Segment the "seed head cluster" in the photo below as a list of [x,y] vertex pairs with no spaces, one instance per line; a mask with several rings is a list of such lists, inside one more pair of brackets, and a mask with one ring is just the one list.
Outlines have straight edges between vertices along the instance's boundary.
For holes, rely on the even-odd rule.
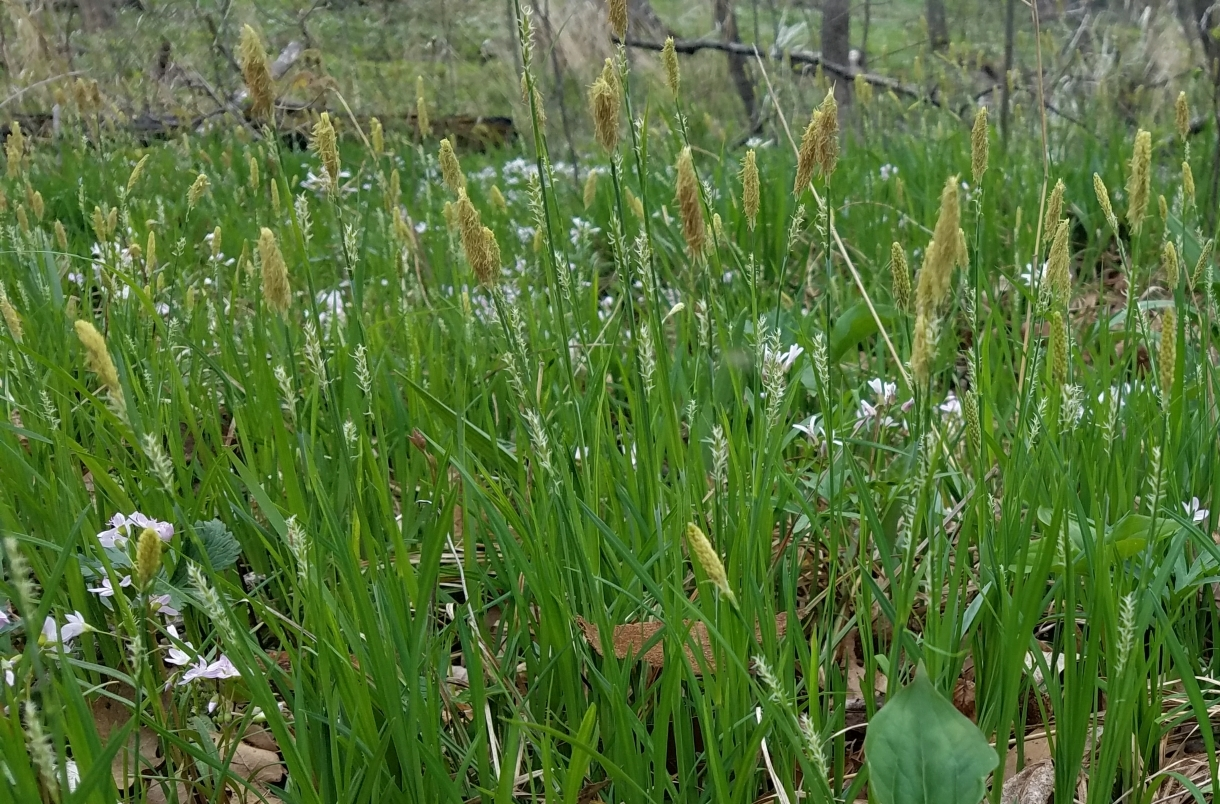
[[731,602],[735,603],[735,597],[729,585],[725,569],[719,556],[703,531],[695,523],[688,523],[686,530],[686,536],[689,549],[692,556],[702,569],[710,582]]
[[131,172],[128,179],[125,190],[125,195],[130,196],[134,188],[141,178],[146,165],[150,157],[150,154],[145,154],[137,163]]
[[608,0],[608,21],[615,37],[621,42],[625,38],[628,22],[628,15],[627,0]]
[[1151,135],[1148,131],[1140,129],[1137,134],[1130,163],[1127,187],[1128,201],[1127,224],[1137,231],[1141,227],[1146,214],[1150,198],[1151,180]]
[[466,181],[459,162],[449,139],[445,138],[441,140],[438,159],[440,164],[443,179],[446,185],[452,193],[457,194],[465,189]]
[[136,553],[136,580],[140,589],[147,589],[160,567],[162,558],[162,542],[156,531],[150,527],[146,527],[141,532],[137,542]]
[[1164,244],[1162,251],[1162,266],[1164,270],[1167,284],[1170,289],[1174,289],[1178,286],[1180,279],[1180,267],[1177,252],[1173,242],[1167,240]]
[[602,72],[590,87],[589,94],[590,113],[593,119],[595,136],[599,144],[609,153],[613,153],[617,150],[619,134],[619,121],[621,100],[618,79],[610,59],[606,59]]
[[210,189],[210,181],[206,174],[200,172],[188,190],[187,196],[188,204],[188,208],[194,208],[202,197]]
[[1199,256],[1192,272],[1190,279],[1190,283],[1192,290],[1200,286],[1207,274],[1206,272],[1211,261],[1215,243],[1214,239],[1208,239],[1201,247]]
[[959,244],[960,212],[958,176],[950,176],[942,189],[940,208],[932,240],[926,249],[924,262],[919,274],[915,301],[917,314],[922,314],[931,319],[937,316],[948,297],[953,269],[960,264],[964,256]]
[[7,294],[2,285],[0,285],[0,312],[9,331],[10,335],[15,342],[21,343],[23,338],[23,329],[21,317],[13,306]]
[[925,251],[924,260],[918,276],[915,298],[915,319],[911,361],[913,375],[922,386],[929,382],[932,357],[935,350],[935,335],[940,314],[949,295],[954,267],[968,265],[968,252],[960,225],[960,205],[957,176],[950,176],[942,190],[940,209],[932,240]]
[[1175,104],[1175,127],[1180,139],[1185,141],[1189,133],[1190,123],[1189,107],[1185,91],[1181,91],[1178,95]]
[[273,231],[266,227],[260,229],[258,248],[261,267],[263,295],[269,308],[282,315],[288,310],[291,302],[291,295],[287,267]]
[[971,138],[971,150],[972,178],[976,185],[980,182],[988,167],[989,153],[988,124],[988,114],[987,107],[980,105],[975,117]]
[[1111,202],[1108,190],[1104,182],[1098,173],[1094,173],[1093,182],[1096,197],[1101,207],[1108,224],[1113,232],[1118,232],[1118,227],[1117,220]]
[[105,390],[114,399],[122,399],[122,389],[116,368],[111,358],[104,338],[92,323],[82,319],[75,321],[74,326],[77,336],[85,350],[86,366],[95,374]]
[[1070,298],[1071,282],[1069,267],[1069,222],[1061,219],[1056,226],[1048,258],[1047,279],[1050,289],[1052,304],[1061,309],[1066,307]]
[[921,387],[927,387],[931,378],[931,367],[936,345],[936,322],[930,319],[925,315],[917,313],[913,327],[912,349],[911,356],[911,372],[916,383]]
[[698,180],[694,169],[691,148],[686,146],[680,153],[677,164],[676,199],[679,207],[684,237],[691,257],[696,258],[702,255],[706,244],[706,230],[700,197]]
[[1052,381],[1056,387],[1060,387],[1066,382],[1068,366],[1068,339],[1066,322],[1063,313],[1057,309],[1051,312],[1049,317],[1050,335],[1049,351]]
[[586,178],[583,188],[582,199],[584,208],[587,210],[591,208],[596,200],[598,177],[598,171],[594,170],[590,170]]
[[793,191],[795,195],[800,195],[808,185],[817,169],[828,179],[834,171],[837,164],[838,152],[838,116],[837,105],[831,88],[821,104],[815,111],[803,135],[798,155],[797,173]]
[[498,243],[491,229],[483,225],[480,214],[463,189],[458,192],[458,200],[453,208],[456,221],[466,259],[479,282],[488,287],[495,285],[498,279],[501,266],[501,255]]
[[1065,192],[1065,186],[1062,179],[1058,179],[1047,200],[1043,229],[1043,243],[1048,238],[1053,237],[1062,217],[1062,210]]
[[1176,367],[1176,344],[1177,334],[1176,315],[1173,308],[1167,308],[1161,316],[1160,341],[1158,355],[1158,375],[1162,405],[1165,410],[1169,409],[1172,399]]
[[265,119],[269,116],[274,103],[273,81],[268,62],[267,54],[257,33],[250,25],[244,25],[240,37],[238,51],[242,75],[251,99],[251,115],[257,119]]
[[312,130],[311,148],[319,158],[326,175],[328,191],[332,196],[337,193],[340,179],[340,159],[338,151],[336,132],[328,112],[323,112]]
[[678,98],[680,86],[680,74],[679,65],[675,49],[673,37],[668,37],[665,42],[661,54],[662,62],[665,72],[667,85],[674,97]]
[[374,117],[369,121],[370,131],[370,143],[374,156],[379,157],[384,153],[385,147],[383,126],[378,118]]
[[755,150],[750,148],[743,158],[740,174],[740,178],[742,185],[742,206],[747,222],[748,227],[752,231],[756,228],[760,202],[760,182]]
[[962,413],[965,424],[968,441],[972,449],[977,451],[981,446],[981,427],[978,394],[972,389],[963,394],[962,403]]
[[891,247],[891,260],[892,290],[895,303],[900,310],[907,311],[911,310],[911,284],[910,273],[905,251],[900,243],[894,241]]

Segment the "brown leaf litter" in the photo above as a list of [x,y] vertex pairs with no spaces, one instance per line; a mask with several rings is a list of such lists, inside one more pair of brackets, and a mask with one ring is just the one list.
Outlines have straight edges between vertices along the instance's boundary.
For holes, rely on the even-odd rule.
[[[217,743],[220,756],[230,758],[229,771],[244,782],[229,784],[230,801],[240,804],[280,804],[280,800],[267,785],[282,782],[287,771],[281,759],[277,742],[264,725],[251,724],[236,747],[216,733],[211,736]],[[191,801],[187,779],[168,779],[146,774],[161,767],[165,760],[158,735],[148,726],[140,726],[138,733],[139,763],[136,762],[136,732],[132,731],[124,745],[119,748],[111,764],[111,773],[119,792],[128,791],[143,772],[148,786],[147,798],[150,804],[170,801],[169,786],[174,785],[177,801]],[[105,743],[128,727],[132,717],[131,702],[134,698],[134,689],[125,685],[117,685],[106,694],[99,695],[89,704],[99,738]]]
[[[229,769],[233,774],[246,781],[248,785],[229,786],[234,804],[280,804],[280,799],[272,793],[267,784],[281,782],[286,774],[286,770],[277,751],[272,751],[257,747],[245,741],[238,743],[232,754]],[[221,746],[221,756],[227,756],[229,751],[228,746]]]
[[[119,791],[126,791],[140,773],[141,768],[155,768],[160,766],[164,759],[160,752],[160,741],[154,730],[142,725],[139,729],[138,751],[141,762],[137,763],[135,754],[137,742],[135,730],[129,735],[126,743],[116,753],[111,763],[112,776]],[[100,695],[90,705],[98,736],[104,744],[126,727],[133,716],[126,703],[108,695]],[[134,699],[134,692],[131,687],[123,685],[112,690],[112,694],[128,700]]]
[[[625,659],[630,655],[660,669],[664,663],[664,644],[659,638],[642,654],[640,650],[665,628],[665,623],[658,621],[628,623],[614,626],[611,639],[614,655],[619,659]],[[683,629],[689,629],[689,639],[684,642],[683,648],[688,662],[695,675],[702,675],[702,667],[691,644],[697,645],[709,670],[715,672],[716,666],[713,650],[706,626],[703,622],[683,620]],[[577,616],[576,622],[589,643],[599,655],[604,656],[605,650],[597,625]],[[776,638],[784,637],[787,626],[787,613],[778,613],[775,618]],[[761,630],[756,627],[756,638],[761,640]]]

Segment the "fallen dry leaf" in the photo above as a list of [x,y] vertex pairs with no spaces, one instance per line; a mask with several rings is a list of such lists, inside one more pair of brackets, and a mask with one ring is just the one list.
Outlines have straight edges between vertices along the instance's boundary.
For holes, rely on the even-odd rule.
[[[140,772],[138,764],[144,767],[159,767],[163,759],[160,753],[160,742],[155,732],[146,726],[141,726],[139,730],[139,752],[142,762],[135,762],[136,738],[135,731],[129,735],[127,743],[115,755],[111,765],[112,776],[119,791],[127,790]],[[111,739],[111,735],[124,730],[133,715],[125,704],[106,695],[99,695],[90,705],[99,738],[105,743]],[[111,690],[114,695],[130,700],[134,698],[134,691],[130,687],[123,685]]]
[[278,753],[260,748],[243,741],[238,744],[233,752],[229,767],[233,773],[251,782],[279,782],[284,778],[285,770]]
[[[863,682],[866,676],[866,669],[858,654],[857,645],[859,637],[858,633],[845,640],[846,682],[847,698],[863,701],[865,697],[863,686]],[[887,689],[888,679],[880,670],[875,670],[873,681],[873,695],[884,695]]]
[[[661,667],[664,663],[664,646],[660,639],[641,655],[641,649],[663,629],[665,624],[659,621],[625,623],[615,626],[611,638],[614,655],[621,660],[631,655],[654,667]],[[708,635],[706,625],[700,622],[683,621],[683,626],[689,629],[689,638],[683,646],[686,657],[695,675],[701,675],[702,669],[690,642],[698,646],[709,669],[714,672],[716,668],[712,647]],[[598,654],[604,656],[605,652],[597,625],[577,616],[576,621],[586,639]],[[787,613],[776,614],[775,624],[777,637],[781,637],[786,633]],[[760,632],[756,629],[756,637],[761,638]]]
[[279,749],[278,744],[269,729],[262,725],[251,724],[247,729],[243,739],[243,741],[253,746],[269,752],[279,754]]
[[171,800],[168,793],[169,780],[157,780],[149,783],[147,795],[147,804],[168,804],[172,800],[182,804],[186,804],[192,800],[187,787],[181,782],[174,782],[176,798]]
[[[229,788],[234,804],[281,804],[281,800],[267,787],[267,783],[277,783],[283,780],[286,771],[277,752],[263,749],[244,741],[237,744],[228,768],[231,772],[248,783],[248,785],[231,785]],[[221,746],[221,756],[227,756],[229,748]]]
[[962,676],[955,683],[952,702],[954,706],[960,713],[973,721],[976,716],[976,684],[974,680]]

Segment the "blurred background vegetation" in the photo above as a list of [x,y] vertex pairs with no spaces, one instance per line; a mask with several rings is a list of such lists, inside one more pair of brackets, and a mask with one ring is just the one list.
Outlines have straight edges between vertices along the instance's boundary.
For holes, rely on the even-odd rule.
[[[1119,121],[1123,130],[1165,118],[1180,87],[1191,86],[1196,134],[1215,113],[1216,59],[1220,52],[1210,0],[1039,0],[1034,8],[1024,0],[631,0],[630,53],[637,94],[662,86],[655,48],[672,35],[683,52],[683,82],[696,135],[737,145],[751,137],[771,138],[778,130],[771,90],[782,108],[803,117],[832,80],[843,103],[861,80],[900,100],[894,121],[915,106],[938,108],[967,125],[977,103],[1002,111],[994,122],[1038,138],[1041,118],[1019,112],[1037,107],[1038,63],[1051,125],[1075,137],[1104,139]],[[377,115],[391,129],[411,126],[418,80],[441,123],[435,133],[482,118],[523,119],[511,0],[59,0],[6,0],[0,34],[7,112],[31,114],[31,123],[54,126],[76,80],[97,81],[107,120],[140,128],[230,126],[244,94],[233,48],[242,25],[251,24],[265,39],[276,62],[282,100],[291,111],[337,110],[345,103],[358,115]],[[590,133],[583,95],[613,47],[601,0],[541,0],[535,8],[551,140],[571,158],[581,153]],[[1214,196],[1216,176],[1199,181]]]

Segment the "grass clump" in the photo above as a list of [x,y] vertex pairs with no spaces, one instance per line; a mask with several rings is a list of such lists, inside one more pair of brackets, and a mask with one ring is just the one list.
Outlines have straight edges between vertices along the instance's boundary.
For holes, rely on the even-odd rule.
[[[1215,274],[1200,212],[1177,192],[1183,156],[1124,133],[1050,167],[1034,141],[991,152],[987,116],[952,126],[930,110],[907,135],[883,130],[884,97],[847,111],[826,94],[801,144],[756,143],[741,152],[691,138],[676,77],[667,109],[639,114],[620,50],[592,81],[599,178],[570,183],[537,124],[523,158],[434,151],[390,132],[340,139],[341,118],[318,120],[312,152],[293,153],[245,130],[140,150],[114,140],[9,146],[8,199],[41,193],[46,214],[19,225],[15,204],[4,215],[0,519],[5,527],[0,755],[18,801],[219,801],[231,793],[292,802],[545,798],[627,801],[853,800],[870,788],[869,721],[901,691],[976,740],[970,756],[1015,773],[1041,730],[1058,801],[1140,799],[1217,770],[1208,710],[1216,704],[1216,461]],[[1126,229],[1118,224],[1104,183],[1128,177]],[[1132,190],[1176,199],[1154,220]],[[1176,766],[1165,758],[1197,732],[1204,748]],[[256,34],[240,50],[256,74]],[[872,737],[899,764],[902,745]],[[1051,168],[1064,179],[1042,196]]]

